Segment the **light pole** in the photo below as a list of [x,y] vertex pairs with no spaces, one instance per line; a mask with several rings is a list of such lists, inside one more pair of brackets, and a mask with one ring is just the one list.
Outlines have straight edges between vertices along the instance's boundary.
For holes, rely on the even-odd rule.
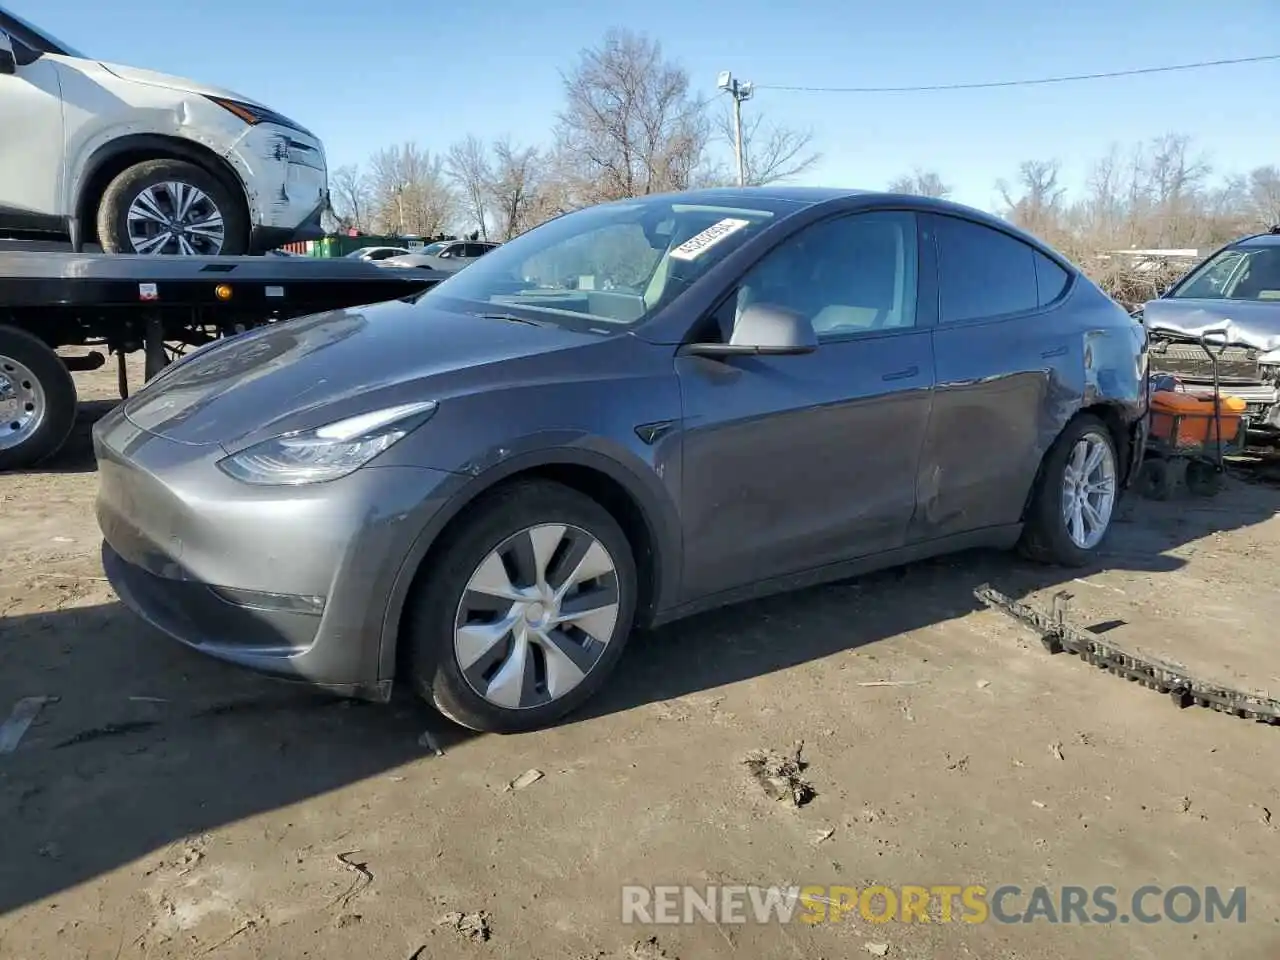
[[741,81],[734,77],[730,71],[722,71],[718,77],[717,85],[719,89],[730,94],[734,102],[733,108],[734,116],[734,143],[739,187],[745,186],[745,163],[741,111],[742,103],[751,98],[753,91],[753,84],[749,81]]

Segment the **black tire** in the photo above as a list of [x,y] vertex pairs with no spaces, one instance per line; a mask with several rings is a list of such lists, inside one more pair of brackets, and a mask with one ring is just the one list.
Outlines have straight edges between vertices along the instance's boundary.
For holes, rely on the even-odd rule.
[[[516,733],[544,727],[577,709],[600,688],[616,665],[632,629],[637,591],[637,577],[631,544],[615,518],[594,500],[574,490],[553,482],[531,481],[504,486],[480,498],[457,525],[450,528],[432,554],[415,590],[403,642],[408,646],[406,662],[416,691],[446,716],[465,727],[481,732]],[[459,606],[470,578],[492,551],[514,534],[540,524],[564,524],[584,529],[608,551],[617,575],[618,609],[613,632],[598,660],[576,687],[549,703],[523,708],[503,708],[480,696],[465,677],[454,650],[454,635]]]
[[[4,443],[4,433],[14,430],[9,418],[0,423],[0,471],[34,466],[56,453],[65,443],[73,428],[77,412],[77,394],[70,372],[55,352],[42,341],[21,329],[0,326],[0,376],[7,382],[21,375],[19,365],[28,371],[43,397],[44,413],[34,430],[22,441],[11,447]],[[17,386],[22,393],[26,380],[24,376]]]
[[1208,462],[1193,460],[1187,464],[1184,482],[1190,493],[1195,496],[1208,498],[1216,496],[1221,490],[1225,481],[1223,474],[1214,464]]
[[174,159],[159,159],[142,162],[128,168],[114,178],[104,193],[97,211],[97,227],[100,244],[106,253],[133,254],[138,252],[129,236],[128,213],[130,207],[143,191],[162,183],[175,182],[197,188],[206,195],[222,215],[225,236],[218,255],[230,256],[246,254],[249,241],[249,224],[245,204],[237,186],[234,190],[223,180],[194,164]]
[[1162,501],[1170,499],[1174,490],[1175,480],[1170,464],[1165,459],[1154,457],[1146,460],[1142,463],[1135,479],[1136,492],[1147,499]]
[[[1091,414],[1082,414],[1069,423],[1044,458],[1018,548],[1024,556],[1035,561],[1071,567],[1081,567],[1090,563],[1106,540],[1114,520],[1114,509],[1118,502],[1120,467],[1115,440],[1105,423]],[[1062,512],[1063,481],[1070,454],[1078,442],[1089,434],[1100,438],[1108,445],[1116,473],[1116,495],[1107,529],[1098,543],[1087,549],[1080,547],[1070,538]]]

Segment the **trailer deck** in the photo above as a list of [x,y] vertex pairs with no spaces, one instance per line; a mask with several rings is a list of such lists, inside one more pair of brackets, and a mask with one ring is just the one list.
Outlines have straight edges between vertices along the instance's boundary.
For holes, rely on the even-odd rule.
[[178,257],[8,251],[0,253],[0,470],[32,465],[56,451],[65,439],[75,415],[76,393],[70,372],[97,369],[107,361],[98,349],[79,355],[57,354],[66,347],[102,347],[117,356],[119,395],[128,397],[129,387],[124,358],[135,351],[146,351],[145,376],[148,380],[186,350],[269,323],[321,312],[416,297],[450,275],[432,270],[390,270],[365,261],[300,257]]

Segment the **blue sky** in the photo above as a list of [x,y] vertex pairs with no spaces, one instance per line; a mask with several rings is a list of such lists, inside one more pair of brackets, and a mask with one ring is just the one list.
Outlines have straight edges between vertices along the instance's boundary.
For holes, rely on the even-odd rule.
[[[411,139],[435,151],[468,133],[544,143],[561,100],[558,73],[614,25],[648,32],[710,93],[722,68],[760,85],[888,86],[979,81],[1083,73],[1280,52],[1280,0],[1239,0],[1227,6],[1182,0],[1079,0],[1061,7],[1010,0],[886,3],[670,0],[616,7],[596,0],[493,0],[472,4],[338,0],[60,0],[2,0],[10,9],[97,58],[175,74],[238,90],[298,119],[324,138],[333,166],[362,160],[380,146]],[[1280,61],[1207,70],[1017,89],[874,95],[796,93],[762,90],[746,107],[795,126],[813,128],[824,159],[803,182],[876,188],[917,166],[939,170],[960,201],[991,208],[996,178],[1011,174],[1022,159],[1060,159],[1069,185],[1082,182],[1090,163],[1116,141],[1124,144],[1170,132],[1190,133],[1223,172],[1280,162],[1275,105],[1280,83]]]

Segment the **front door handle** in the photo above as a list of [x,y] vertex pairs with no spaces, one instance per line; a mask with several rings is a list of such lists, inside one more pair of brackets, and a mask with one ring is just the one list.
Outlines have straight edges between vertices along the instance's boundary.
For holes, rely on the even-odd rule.
[[1041,353],[1042,359],[1050,359],[1065,356],[1068,352],[1068,347],[1065,345],[1061,345],[1045,351]]
[[918,366],[912,366],[903,370],[882,375],[882,380],[887,381],[891,381],[910,378],[918,375],[919,371]]

